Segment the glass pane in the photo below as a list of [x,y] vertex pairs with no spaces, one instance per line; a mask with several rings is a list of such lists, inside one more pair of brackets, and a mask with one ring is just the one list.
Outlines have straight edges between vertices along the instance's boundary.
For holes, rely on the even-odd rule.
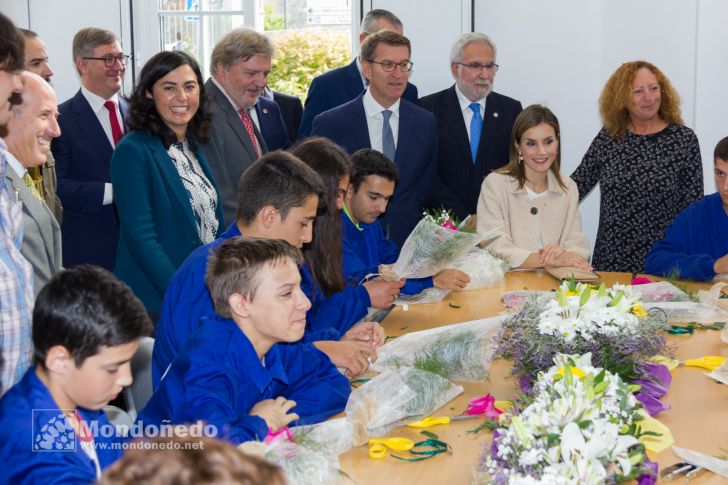
[[159,7],[160,11],[199,11],[199,0],[159,0]]
[[160,29],[162,40],[162,50],[180,50],[188,53],[199,60],[199,54],[198,50],[199,40],[199,16],[168,16],[162,15]]
[[243,11],[243,0],[201,0],[201,6],[203,11]]

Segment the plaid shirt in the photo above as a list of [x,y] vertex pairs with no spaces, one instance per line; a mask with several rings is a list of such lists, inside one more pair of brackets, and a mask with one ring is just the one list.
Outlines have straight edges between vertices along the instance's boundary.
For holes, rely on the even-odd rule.
[[6,178],[7,162],[6,145],[0,138],[0,396],[22,378],[30,364],[33,351],[31,334],[32,330],[31,318],[33,301],[32,274],[32,267],[21,254],[20,250],[23,236],[22,207]]

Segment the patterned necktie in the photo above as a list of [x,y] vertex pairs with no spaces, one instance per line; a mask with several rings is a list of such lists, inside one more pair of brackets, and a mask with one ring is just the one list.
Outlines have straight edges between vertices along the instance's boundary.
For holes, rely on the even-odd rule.
[[389,121],[393,111],[387,110],[383,110],[382,113],[383,117],[382,134],[382,153],[386,156],[391,160],[394,161],[395,157],[395,146],[393,134]]
[[104,106],[109,112],[110,121],[112,133],[112,137],[114,141],[114,145],[116,146],[123,134],[118,118],[116,114],[116,104],[112,101],[109,100],[104,103]]
[[251,139],[255,153],[260,158],[261,152],[257,140],[254,129],[252,120],[247,110],[243,109],[239,109],[239,114],[246,130]]
[[34,182],[32,178],[26,170],[22,178],[24,183],[30,191],[35,198],[44,203],[44,199],[37,189]]
[[472,103],[468,106],[473,112],[473,116],[470,123],[470,147],[473,164],[475,164],[483,125],[483,121],[480,110],[480,103]]

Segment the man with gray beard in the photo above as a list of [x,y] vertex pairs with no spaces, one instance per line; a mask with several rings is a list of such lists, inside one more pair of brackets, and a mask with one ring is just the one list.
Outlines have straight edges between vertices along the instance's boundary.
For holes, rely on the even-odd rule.
[[456,83],[448,89],[420,98],[419,105],[435,115],[439,141],[439,163],[434,180],[430,205],[434,207],[451,208],[459,220],[471,216],[468,226],[474,228],[476,223],[475,215],[477,202],[483,180],[492,171],[508,163],[509,140],[513,124],[522,107],[519,101],[492,91],[494,78],[499,66],[496,62],[496,49],[494,44],[485,34],[474,32],[462,35],[456,42],[451,51],[451,71]]

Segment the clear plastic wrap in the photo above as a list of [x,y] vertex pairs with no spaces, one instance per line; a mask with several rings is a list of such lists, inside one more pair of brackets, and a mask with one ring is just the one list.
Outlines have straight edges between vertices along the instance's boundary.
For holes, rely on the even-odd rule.
[[669,323],[685,323],[689,322],[704,323],[728,322],[728,311],[725,310],[715,305],[693,302],[653,302],[651,303],[645,303],[645,308],[649,310],[657,308],[664,312]]
[[406,305],[417,304],[434,303],[442,301],[450,292],[449,290],[445,290],[433,287],[426,289],[419,293],[414,295],[407,295],[401,294],[394,302],[395,305]]
[[480,234],[454,230],[438,225],[434,222],[423,219],[417,225],[404,243],[398,259],[391,268],[392,276],[384,275],[386,279],[417,278],[429,277],[450,266],[478,244],[484,238]]
[[237,448],[242,452],[259,456],[281,467],[285,473],[288,485],[318,485],[325,484],[337,485],[347,483],[346,477],[340,470],[338,456],[329,456],[289,441],[285,441],[272,444],[265,444],[261,442],[252,441],[243,443]]
[[644,302],[684,302],[691,301],[690,297],[683,291],[668,281],[661,281],[646,284],[634,285],[633,288],[641,293],[641,300]]
[[338,456],[368,442],[370,435],[362,423],[355,423],[343,417],[326,421],[312,425],[308,425],[291,428],[295,441],[305,447],[329,456]]
[[467,381],[482,381],[487,377],[497,345],[495,340],[505,316],[499,316],[474,321],[440,327],[417,332],[408,333],[387,343],[378,350],[378,357],[371,367],[376,372],[408,366],[435,373],[452,380]]
[[503,286],[505,281],[504,273],[509,269],[508,263],[492,255],[487,251],[477,247],[472,249],[452,265],[450,267],[458,269],[466,273],[470,278],[470,282],[464,290],[470,290]]
[[519,311],[529,302],[533,302],[539,306],[543,306],[549,301],[554,298],[554,292],[550,291],[530,290],[518,290],[514,291],[503,292],[502,299],[504,306],[510,310]]
[[347,418],[354,426],[362,425],[372,436],[381,436],[393,428],[410,421],[414,421],[429,415],[463,392],[463,388],[438,375],[410,367],[404,367],[383,372],[352,392],[345,410]]

